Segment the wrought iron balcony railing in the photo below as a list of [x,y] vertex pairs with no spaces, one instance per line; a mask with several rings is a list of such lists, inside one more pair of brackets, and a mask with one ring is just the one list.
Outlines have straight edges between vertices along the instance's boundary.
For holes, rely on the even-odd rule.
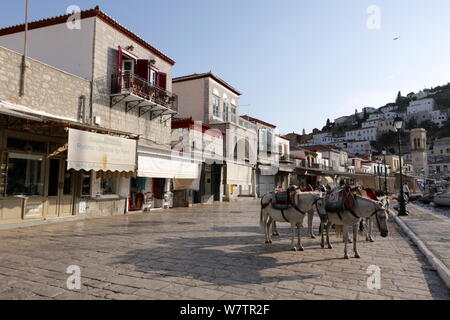
[[112,75],[111,80],[111,95],[132,94],[176,112],[178,112],[178,99],[177,95],[150,83],[149,81],[129,72],[125,72]]

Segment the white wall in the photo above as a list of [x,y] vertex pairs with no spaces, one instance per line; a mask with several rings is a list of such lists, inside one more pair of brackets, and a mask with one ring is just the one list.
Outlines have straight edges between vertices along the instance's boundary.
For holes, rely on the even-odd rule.
[[415,101],[411,101],[409,107],[407,108],[407,112],[408,114],[412,114],[423,111],[432,111],[434,107],[434,99],[430,98],[431,99],[424,99]]
[[204,108],[206,103],[204,100],[205,96],[204,92],[205,92],[204,78],[180,82],[172,84],[174,94],[178,94],[178,113],[177,117],[186,118],[192,117],[194,120],[207,122]]
[[[67,72],[89,80],[92,78],[92,63],[93,47],[94,25],[95,17],[81,19],[81,29],[69,29],[65,23],[31,30],[28,33],[28,56],[32,58]],[[20,32],[8,35],[0,36],[0,45],[17,52],[23,53],[24,37],[24,32]]]

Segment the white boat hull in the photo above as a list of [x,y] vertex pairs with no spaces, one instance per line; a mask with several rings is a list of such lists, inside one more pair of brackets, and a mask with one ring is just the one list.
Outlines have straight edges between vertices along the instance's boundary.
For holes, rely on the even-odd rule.
[[441,194],[438,194],[434,196],[434,198],[433,202],[438,206],[450,207],[450,193],[445,193]]

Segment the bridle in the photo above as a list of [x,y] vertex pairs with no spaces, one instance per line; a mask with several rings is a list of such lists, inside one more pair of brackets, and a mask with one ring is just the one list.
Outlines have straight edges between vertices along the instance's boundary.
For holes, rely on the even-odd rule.
[[377,213],[381,211],[385,212],[387,210],[385,209],[375,209],[375,211],[369,216],[372,217],[375,215],[378,229],[381,231],[381,226],[378,215]]

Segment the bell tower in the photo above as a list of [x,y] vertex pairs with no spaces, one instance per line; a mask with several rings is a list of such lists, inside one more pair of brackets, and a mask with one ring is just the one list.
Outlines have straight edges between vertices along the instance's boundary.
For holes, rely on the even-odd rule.
[[410,136],[411,152],[413,164],[414,173],[418,176],[423,176],[428,177],[428,170],[427,147],[427,131],[422,128],[416,128],[411,130]]

